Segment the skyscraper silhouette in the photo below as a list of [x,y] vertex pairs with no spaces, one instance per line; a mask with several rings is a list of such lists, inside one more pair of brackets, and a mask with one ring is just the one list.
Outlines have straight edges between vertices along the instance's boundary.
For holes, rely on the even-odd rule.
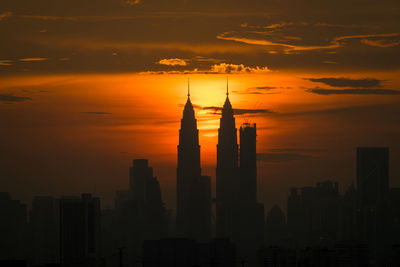
[[217,157],[216,180],[216,198],[217,202],[216,211],[216,233],[217,237],[231,237],[232,233],[232,217],[233,207],[238,197],[239,176],[238,161],[237,129],[236,129],[233,109],[229,99],[228,84],[227,84],[226,99],[222,111],[222,116],[220,120],[220,127],[218,131]]
[[257,203],[257,174],[256,151],[256,123],[252,127],[248,122],[240,127],[240,183],[241,201],[248,203]]
[[388,173],[389,165],[388,161],[389,157],[389,150],[385,147],[357,147],[357,189],[358,187],[361,205],[372,206],[377,204],[381,201],[385,201],[388,196],[389,188]]
[[135,218],[134,218],[143,239],[150,239],[163,237],[166,230],[166,215],[159,182],[157,178],[153,176],[153,168],[149,166],[147,159],[133,159],[133,165],[130,169],[130,188],[133,199],[133,205],[132,210],[136,210]]
[[200,149],[197,125],[193,106],[190,99],[189,83],[188,85],[188,97],[183,112],[183,116],[181,120],[181,128],[179,132],[178,159],[177,174],[177,234],[180,236],[194,238],[198,240],[209,238],[211,227],[211,189],[210,176],[201,176],[200,157]]
[[388,252],[390,248],[389,236],[391,235],[388,225],[389,225],[389,149],[386,147],[357,147],[357,186],[359,202],[358,214],[359,236],[362,240],[368,242],[372,258],[372,260],[380,264],[387,264],[389,256]]
[[81,199],[77,198],[62,198],[60,201],[60,249],[61,265],[66,267],[71,266],[98,266],[100,259],[101,236],[100,213],[100,198],[94,198],[89,194],[83,194]]

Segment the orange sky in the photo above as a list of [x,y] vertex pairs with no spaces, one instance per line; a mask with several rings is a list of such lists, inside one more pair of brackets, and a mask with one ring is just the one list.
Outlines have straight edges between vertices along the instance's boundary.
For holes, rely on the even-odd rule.
[[[45,194],[64,195],[75,194],[88,191],[103,197],[105,206],[112,206],[115,190],[128,188],[128,168],[133,158],[148,158],[159,178],[168,207],[174,208],[175,187],[176,149],[178,141],[179,122],[182,115],[182,105],[186,100],[188,76],[190,81],[192,103],[198,106],[196,112],[200,134],[202,172],[215,178],[217,132],[220,115],[206,107],[220,107],[225,99],[226,76],[210,74],[175,75],[169,74],[103,74],[99,75],[45,75],[4,78],[0,90],[1,94],[28,98],[23,101],[5,101],[0,105],[2,147],[3,190],[9,190],[17,196],[28,200],[31,196]],[[340,182],[343,190],[355,177],[355,147],[366,145],[390,146],[392,159],[395,163],[400,157],[400,143],[397,137],[400,130],[398,120],[400,95],[322,95],[309,92],[316,84],[305,78],[326,77],[325,73],[311,75],[304,73],[271,71],[263,74],[238,74],[229,76],[230,99],[233,107],[245,113],[236,115],[237,128],[244,122],[257,123],[259,163],[259,197],[268,207],[275,203],[283,204],[290,186],[308,186],[320,180],[332,179]],[[398,87],[400,83],[398,72],[374,73],[376,79],[382,80],[382,89]],[[391,171],[395,177],[399,175],[400,170],[392,163]],[[362,79],[370,75],[354,73],[350,77]],[[329,74],[333,77],[341,77],[345,74]],[[396,179],[392,179],[391,183],[398,186]]]

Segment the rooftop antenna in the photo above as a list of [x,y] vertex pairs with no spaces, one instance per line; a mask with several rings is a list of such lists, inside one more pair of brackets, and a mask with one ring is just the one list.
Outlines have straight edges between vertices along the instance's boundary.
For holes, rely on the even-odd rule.
[[187,96],[190,97],[190,81],[188,76],[188,89],[187,87],[188,92]]
[[227,81],[226,88],[226,95],[229,96],[228,85],[228,75],[227,78],[226,76],[227,80],[226,83]]

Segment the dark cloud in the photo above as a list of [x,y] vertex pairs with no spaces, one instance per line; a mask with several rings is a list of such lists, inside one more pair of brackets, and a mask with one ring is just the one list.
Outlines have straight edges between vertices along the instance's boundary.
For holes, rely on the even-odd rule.
[[380,80],[372,78],[359,79],[343,78],[307,78],[305,79],[316,83],[321,83],[334,87],[344,87],[365,88],[373,88],[380,87],[381,85],[382,80]]
[[321,95],[398,95],[400,94],[400,90],[384,89],[358,89],[354,88],[348,89],[330,89],[316,88],[312,88],[307,90],[308,92]]
[[269,153],[258,153],[257,156],[257,160],[263,162],[276,163],[285,162],[289,162],[299,160],[308,159],[313,158],[313,156],[306,154],[302,153],[290,152],[271,152]]
[[253,91],[248,90],[244,91],[232,91],[232,93],[237,94],[255,94],[259,95],[266,94],[278,94],[276,93],[268,93],[257,91]]
[[[252,114],[269,114],[274,113],[274,112],[268,109],[233,109],[233,111],[235,115]],[[209,106],[204,107],[198,106],[193,106],[196,108],[203,110],[210,111],[214,114],[221,114],[222,108],[223,107]]]
[[259,86],[255,87],[250,87],[243,91],[232,91],[232,93],[239,94],[262,94],[269,94],[267,95],[273,94],[277,94],[282,93],[278,90],[283,89],[291,89],[291,87],[287,87],[281,86],[277,87],[273,86]]
[[260,86],[256,87],[248,88],[250,89],[265,90],[270,90],[277,89],[277,87],[271,86]]
[[0,94],[0,101],[9,102],[21,102],[29,100],[33,100],[29,97],[26,97],[16,96],[9,94]]

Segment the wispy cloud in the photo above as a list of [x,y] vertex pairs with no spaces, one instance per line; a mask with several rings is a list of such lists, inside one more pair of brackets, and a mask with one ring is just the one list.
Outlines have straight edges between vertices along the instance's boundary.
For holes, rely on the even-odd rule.
[[48,38],[44,39],[32,38],[28,38],[25,40],[47,47],[52,47],[56,46],[60,48],[67,48],[69,49],[74,48],[85,49],[93,51],[117,50],[131,52],[136,50],[141,51],[176,51],[191,52],[197,54],[207,55],[212,54],[227,54],[232,53],[236,54],[249,53],[255,53],[253,48],[237,44],[206,43],[198,44],[199,43],[190,44],[182,42],[162,42],[164,41],[156,42],[132,41],[117,41],[98,39],[91,39],[82,37],[80,38]]
[[140,4],[141,1],[139,0],[123,0],[122,3],[122,5],[127,6],[134,6]]
[[360,42],[367,45],[375,47],[386,48],[400,45],[400,41],[384,40],[375,40],[361,39]]
[[272,86],[258,86],[256,87],[250,87],[244,90],[238,91],[232,91],[233,93],[240,94],[279,94],[281,89],[290,89],[293,87],[289,87],[279,86],[280,87]]
[[24,62],[32,62],[41,61],[45,61],[49,59],[45,58],[37,57],[33,57],[31,58],[25,58],[19,59],[19,61]]
[[12,60],[0,60],[0,66],[11,66]]
[[[267,109],[233,109],[233,111],[235,115],[252,114],[268,114],[275,113],[271,110]],[[211,106],[204,106],[194,105],[194,108],[207,111],[211,111],[209,112],[214,115],[218,115],[221,114],[222,108],[223,107]]]
[[14,14],[12,12],[6,11],[8,12],[4,12],[0,13],[0,21],[8,17],[10,17]]
[[339,64],[339,63],[335,61],[331,61],[325,60],[326,61],[322,61],[322,63],[327,64]]
[[11,94],[0,94],[0,101],[7,102],[21,102],[29,100],[33,100],[29,97],[27,97],[15,96]]
[[186,66],[187,64],[186,60],[177,58],[171,58],[167,59],[162,59],[156,63],[163,65],[172,66]]
[[380,87],[381,85],[382,80],[380,80],[372,78],[354,79],[341,77],[339,78],[328,77],[326,78],[305,78],[305,80],[309,80],[309,81],[317,83],[321,83],[334,87],[345,87],[364,88],[369,88]]
[[354,88],[348,89],[330,89],[316,88],[312,88],[307,90],[308,92],[321,95],[398,95],[400,94],[400,90],[384,89],[358,89]]
[[322,45],[297,45],[286,42],[270,40],[262,39],[251,38],[242,36],[237,36],[240,34],[233,32],[225,32],[216,36],[218,39],[238,42],[252,45],[267,46],[279,46],[283,48],[286,53],[290,53],[298,51],[324,50],[330,50],[345,46],[345,40],[357,39],[361,39],[366,40],[377,38],[386,38],[399,37],[400,33],[394,33],[372,34],[350,35],[336,37],[331,40],[328,44]]

